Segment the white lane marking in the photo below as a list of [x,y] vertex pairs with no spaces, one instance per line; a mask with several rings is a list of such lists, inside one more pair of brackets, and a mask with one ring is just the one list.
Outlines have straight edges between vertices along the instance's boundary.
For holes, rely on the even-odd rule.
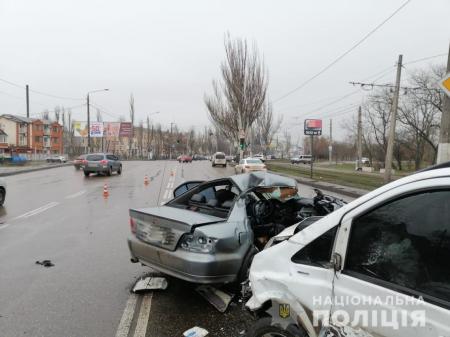
[[48,204],[47,204],[36,209],[23,214],[14,218],[13,220],[21,219],[22,218],[27,218],[36,215],[45,211],[49,209],[58,205],[60,203],[56,202],[52,202]]
[[3,224],[1,225],[0,226],[0,230],[5,228],[11,225],[9,224]]
[[170,199],[172,197],[173,193],[173,189],[170,189],[168,195],[168,199]]
[[166,200],[168,197],[168,191],[166,188],[163,198],[163,200]]
[[76,193],[66,196],[65,199],[70,199],[78,197],[86,193],[86,190],[81,190],[83,191],[80,191]]
[[141,306],[139,313],[135,330],[134,337],[145,337],[150,314],[152,297],[152,293],[144,296],[142,301]]
[[134,314],[135,309],[137,300],[137,295],[133,293],[132,293],[128,299],[121,319],[115,336],[118,337],[128,337],[129,332]]

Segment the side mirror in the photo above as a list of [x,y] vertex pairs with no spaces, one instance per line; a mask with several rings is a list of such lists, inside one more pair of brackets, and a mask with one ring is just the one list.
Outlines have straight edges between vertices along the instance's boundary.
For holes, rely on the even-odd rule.
[[332,258],[332,264],[333,268],[336,272],[341,270],[342,268],[342,257],[341,255],[337,253],[333,253]]

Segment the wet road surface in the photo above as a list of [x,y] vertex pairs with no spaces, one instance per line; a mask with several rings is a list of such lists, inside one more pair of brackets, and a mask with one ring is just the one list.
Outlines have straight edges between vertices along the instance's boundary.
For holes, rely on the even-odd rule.
[[[168,290],[146,295],[130,295],[130,290],[137,279],[149,273],[150,269],[130,262],[126,239],[129,232],[128,209],[154,206],[170,199],[176,186],[186,180],[205,180],[233,174],[233,168],[212,168],[209,162],[195,162],[188,164],[180,164],[174,161],[132,162],[123,162],[123,174],[109,177],[93,176],[86,178],[72,167],[65,167],[13,176],[5,178],[8,185],[5,205],[0,211],[0,336],[10,337],[23,336],[49,337],[72,336],[125,336],[178,337],[188,328],[198,325],[210,330],[210,336],[238,337],[252,319],[243,311],[240,303],[233,303],[226,314],[221,314],[196,293],[192,285],[170,278]],[[56,266],[47,268],[34,263],[49,258]],[[312,188],[301,185],[300,189],[302,196],[313,196]],[[103,193],[104,183],[108,186],[109,197],[104,199]],[[145,175],[149,177],[150,184],[144,185]]]

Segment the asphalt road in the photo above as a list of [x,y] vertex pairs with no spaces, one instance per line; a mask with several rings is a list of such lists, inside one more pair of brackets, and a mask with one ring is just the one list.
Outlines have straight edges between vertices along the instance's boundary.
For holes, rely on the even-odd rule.
[[[130,263],[126,240],[129,230],[128,209],[158,205],[171,198],[174,187],[186,180],[208,179],[233,174],[233,168],[212,168],[209,162],[195,162],[183,165],[173,161],[123,162],[123,174],[109,177],[93,176],[86,178],[72,167],[64,167],[18,175],[5,178],[8,185],[5,205],[0,211],[0,336],[11,337],[21,336],[46,337],[93,336],[178,337],[187,329],[196,325],[203,327],[210,331],[210,336],[234,337],[240,335],[252,318],[243,312],[240,303],[233,303],[226,314],[221,314],[196,294],[193,285],[171,279],[167,290],[145,295],[133,295],[130,291],[137,279],[149,273],[149,268]],[[55,266],[46,268],[34,262],[49,258]],[[313,194],[311,187],[300,185],[301,195],[309,196]],[[108,185],[109,197],[104,199],[103,192],[104,183]],[[149,185],[144,185],[145,174],[151,179]]]

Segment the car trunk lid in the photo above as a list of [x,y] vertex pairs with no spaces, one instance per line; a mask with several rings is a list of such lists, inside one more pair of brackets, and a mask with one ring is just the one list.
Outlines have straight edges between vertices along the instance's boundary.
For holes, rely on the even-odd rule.
[[183,234],[191,232],[194,227],[207,224],[225,221],[224,219],[210,215],[193,212],[194,211],[165,206],[140,209],[130,209],[130,217],[134,220],[136,227],[136,238],[151,245],[174,251],[179,241]]

